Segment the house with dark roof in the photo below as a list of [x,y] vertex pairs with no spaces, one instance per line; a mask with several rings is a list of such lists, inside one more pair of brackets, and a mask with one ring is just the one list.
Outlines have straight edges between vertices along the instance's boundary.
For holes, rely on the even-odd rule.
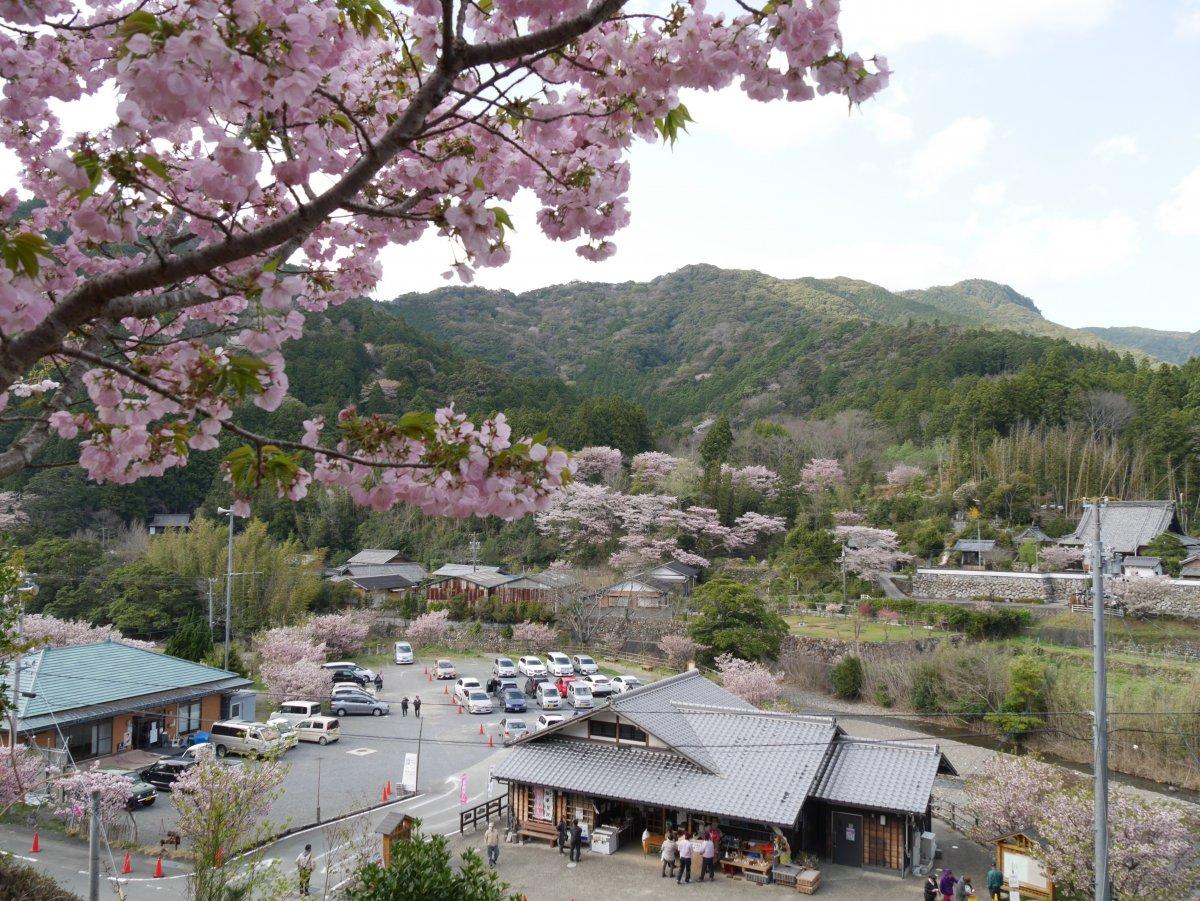
[[675,586],[680,594],[689,595],[696,584],[700,573],[698,568],[675,561],[668,561],[645,571],[644,576],[649,579],[657,582]]
[[468,566],[462,571],[455,570],[453,574],[437,575],[448,567],[443,567],[434,573],[434,577],[426,589],[426,600],[435,602],[444,603],[460,598],[466,601],[472,607],[479,601],[497,596],[500,588],[518,577],[500,572],[498,567],[484,567],[472,568]]
[[1182,579],[1200,579],[1200,554],[1193,553],[1181,561],[1179,577]]
[[605,588],[599,593],[598,606],[601,615],[608,618],[641,619],[671,619],[674,615],[674,600],[677,595],[678,583],[664,582],[644,576],[633,576]]
[[1162,559],[1155,556],[1143,556],[1131,555],[1123,558],[1121,562],[1121,572],[1124,577],[1153,577],[1163,575]]
[[[15,726],[20,739],[75,760],[106,756],[130,749],[150,749],[174,744],[222,719],[255,719],[255,695],[252,681],[237,674],[114,641],[43,649],[21,656]],[[4,717],[1,732],[9,728],[9,720]]]
[[157,535],[175,531],[189,531],[193,515],[189,513],[161,513],[153,515],[147,524],[147,530],[150,535]]
[[359,565],[379,565],[412,563],[410,559],[398,550],[390,549],[364,549],[355,554],[346,561],[346,565],[352,568]]
[[559,820],[581,821],[590,833],[609,825],[635,841],[646,829],[658,845],[669,828],[701,830],[715,824],[723,834],[720,857],[731,865],[758,855],[769,859],[774,845],[806,850],[838,863],[906,873],[912,865],[921,834],[931,827],[931,792],[938,772],[955,772],[937,746],[849,739],[833,717],[764,712],[692,670],[615,696],[591,710],[519,739],[496,767],[495,778],[507,785],[509,811],[520,834],[552,842]]
[[373,604],[381,604],[391,596],[414,590],[428,579],[428,574],[424,567],[411,561],[399,551],[384,549],[367,549],[356,554],[343,564],[326,573],[331,582],[349,582],[355,590],[370,599]]
[[[1139,556],[1155,539],[1164,534],[1172,534],[1190,553],[1200,551],[1200,540],[1185,534],[1178,519],[1174,501],[1108,501],[1101,507],[1100,518],[1101,540],[1103,548],[1112,555],[1111,572],[1120,573],[1123,557]],[[1095,509],[1090,507],[1085,510],[1074,532],[1060,539],[1059,544],[1084,548],[1085,552],[1084,565],[1090,568],[1089,550],[1094,534]]]

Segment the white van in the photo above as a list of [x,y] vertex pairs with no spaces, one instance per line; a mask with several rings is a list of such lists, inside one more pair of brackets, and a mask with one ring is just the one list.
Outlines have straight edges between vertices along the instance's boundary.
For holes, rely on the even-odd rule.
[[572,663],[569,657],[560,651],[552,651],[546,655],[546,667],[549,673],[555,676],[572,675],[574,671]]
[[567,694],[566,699],[568,704],[575,709],[588,708],[594,707],[594,700],[591,686],[587,683],[576,681],[569,684],[567,688]]
[[394,660],[397,665],[410,665],[414,663],[414,655],[412,647],[410,643],[403,641],[397,641],[394,645]]
[[252,756],[262,756],[282,752],[285,748],[284,740],[276,728],[264,723],[251,723],[240,721],[221,721],[213,724],[209,732],[218,757],[223,757],[230,753],[242,754]]
[[561,696],[557,688],[552,684],[548,682],[543,682],[538,684],[536,691],[536,701],[539,707],[544,710],[555,710],[560,708],[562,701]]
[[290,700],[282,703],[275,715],[285,719],[293,724],[313,716],[319,716],[322,712],[322,703],[318,701],[310,701]]
[[337,718],[325,716],[315,716],[296,723],[295,730],[300,740],[308,742],[315,742],[322,745],[337,741],[340,736],[340,723]]

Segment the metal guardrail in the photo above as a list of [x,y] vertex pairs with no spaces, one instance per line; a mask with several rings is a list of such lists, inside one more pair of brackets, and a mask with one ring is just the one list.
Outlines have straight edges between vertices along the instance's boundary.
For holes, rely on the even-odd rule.
[[481,820],[486,824],[494,817],[498,820],[507,809],[507,793],[491,799],[460,812],[460,834],[465,833],[465,828],[469,825],[476,831]]

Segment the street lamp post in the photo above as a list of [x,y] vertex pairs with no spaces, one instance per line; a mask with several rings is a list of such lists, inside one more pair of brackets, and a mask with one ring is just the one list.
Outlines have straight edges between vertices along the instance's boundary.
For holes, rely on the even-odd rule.
[[[10,748],[15,749],[17,742],[17,712],[20,695],[19,683],[22,666],[22,657],[20,651],[20,644],[23,632],[23,602],[18,596],[17,603],[16,632],[16,650],[11,670],[11,693],[12,697],[10,706],[9,741]],[[38,594],[38,585],[31,581],[26,574],[24,584],[16,589],[17,595],[26,594],[32,597]]]
[[223,669],[228,670],[229,662],[231,631],[231,611],[233,564],[234,530],[234,512],[232,508],[226,508],[218,507],[218,515],[228,515],[227,567],[225,591],[224,655]]

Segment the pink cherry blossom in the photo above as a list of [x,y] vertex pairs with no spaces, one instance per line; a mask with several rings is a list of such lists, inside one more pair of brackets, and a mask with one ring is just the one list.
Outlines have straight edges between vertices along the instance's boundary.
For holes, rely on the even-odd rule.
[[526,621],[513,626],[513,642],[536,652],[543,652],[549,649],[559,641],[557,630],[548,625]]
[[812,458],[802,469],[800,475],[800,487],[810,494],[815,495],[839,486],[845,483],[845,475],[840,463],[836,459],[824,458]]
[[430,611],[417,617],[409,625],[404,636],[415,646],[425,647],[444,643],[449,629],[449,612],[446,610]]
[[661,482],[677,469],[681,461],[677,458],[665,453],[651,451],[638,454],[633,457],[631,463],[631,469],[635,477],[646,483],[656,484]]
[[[215,435],[198,427],[209,420],[241,442],[224,467],[241,510],[264,483],[285,498],[300,499],[313,481],[345,488],[356,503],[381,511],[401,502],[435,515],[517,517],[546,509],[572,476],[564,451],[512,435],[501,416],[478,424],[445,409],[433,421],[391,420],[343,410],[336,433],[318,448],[319,423],[306,424],[302,441],[285,441],[237,427],[232,412],[242,403],[276,411],[289,390],[281,348],[304,332],[305,317],[377,289],[386,250],[428,238],[461,280],[510,260],[508,209],[519,193],[537,206],[530,225],[593,261],[616,253],[615,237],[629,222],[630,161],[635,144],[680,138],[687,117],[680,92],[735,89],[756,100],[803,102],[829,92],[860,104],[888,85],[887,58],[857,54],[843,45],[837,0],[793,0],[712,11],[700,0],[671,7],[631,0],[399,1],[385,5],[328,0],[191,0],[185,4],[159,0],[0,0],[0,143],[16,158],[18,188],[41,204],[16,222],[16,189],[0,195],[7,236],[29,243],[25,261],[0,267],[0,407],[54,370],[58,386],[28,391],[38,417],[91,404],[91,411],[52,422],[57,435],[83,438],[78,463],[97,481],[125,484],[186,465],[192,451],[212,448]],[[114,121],[73,134],[58,117],[64,103],[103,107],[113,95]],[[0,448],[0,479],[26,465],[24,446]],[[30,422],[26,436],[38,451],[50,439]],[[51,253],[38,236],[62,236]]]
[[724,654],[716,658],[715,664],[726,689],[756,707],[760,707],[773,702],[781,696],[783,690],[782,681],[783,673],[773,673],[761,664],[741,659],[729,654]]
[[888,485],[901,488],[906,487],[914,480],[925,476],[925,471],[919,467],[898,462],[886,475]]
[[603,482],[610,481],[621,472],[622,456],[620,451],[614,448],[606,447],[584,447],[573,455],[576,468],[576,478],[583,480],[589,480],[593,479]]
[[26,614],[23,618],[23,637],[36,646],[61,647],[96,643],[112,640],[134,647],[149,650],[156,650],[154,643],[127,638],[118,630],[110,625],[96,626],[81,621],[65,620],[46,614]]
[[658,647],[666,654],[668,663],[672,668],[681,669],[690,661],[694,660],[697,648],[696,642],[688,636],[671,634],[665,636],[659,640]]

